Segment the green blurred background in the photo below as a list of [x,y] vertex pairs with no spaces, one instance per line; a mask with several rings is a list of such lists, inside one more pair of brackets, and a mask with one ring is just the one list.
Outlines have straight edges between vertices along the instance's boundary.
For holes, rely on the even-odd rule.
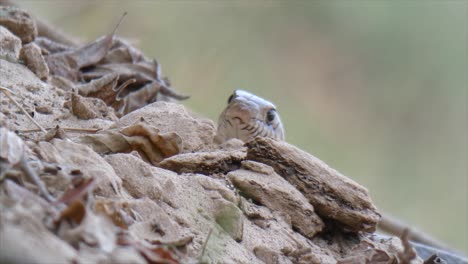
[[378,207],[448,243],[455,248],[468,254],[467,149],[468,7],[468,1],[291,1],[65,1],[32,1],[18,1],[33,13],[86,42],[109,32],[124,11],[129,13],[118,34],[131,39],[149,56],[158,59],[177,90],[193,97],[184,103],[199,113],[216,120],[232,90],[242,88],[275,102],[285,124],[287,140],[313,154],[368,188]]

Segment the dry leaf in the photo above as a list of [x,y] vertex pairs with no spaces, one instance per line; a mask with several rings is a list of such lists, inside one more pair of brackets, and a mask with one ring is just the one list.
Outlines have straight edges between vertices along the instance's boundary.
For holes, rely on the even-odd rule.
[[[81,85],[77,86],[78,93],[83,96],[90,96],[97,97],[102,99],[108,104],[110,103],[103,99],[107,96],[102,96],[102,94],[106,94],[109,90],[112,91],[117,86],[118,78],[119,78],[118,74],[114,73],[110,73],[98,79],[92,80],[91,82]],[[100,97],[96,96],[96,94],[101,95]]]
[[125,127],[119,130],[110,130],[97,134],[83,136],[77,139],[77,142],[88,145],[94,150],[99,153],[128,153],[134,150],[136,151],[149,162],[155,165],[163,159],[174,155],[180,152],[181,147],[181,139],[177,134],[173,133],[161,134],[157,128],[141,123]]
[[170,251],[159,246],[150,245],[144,241],[137,241],[131,237],[128,233],[119,233],[117,242],[120,245],[131,246],[137,249],[140,253],[150,264],[176,264],[181,263],[175,259]]
[[72,49],[72,47],[59,43],[47,38],[42,37],[38,37],[33,41],[41,48],[41,52],[45,55],[63,52],[68,51]]
[[61,76],[69,79],[75,81],[78,79],[79,73],[79,69],[96,64],[103,59],[112,45],[112,40],[115,32],[121,21],[120,21],[111,33],[105,36],[99,38],[93,42],[83,47],[57,53],[47,56],[46,59],[51,74]]
[[63,220],[72,220],[75,224],[80,224],[85,216],[86,212],[86,209],[82,201],[78,200],[76,200],[72,202],[63,210],[62,210],[59,216],[54,222],[56,224],[60,223]]
[[123,229],[127,230],[130,225],[134,222],[133,218],[129,215],[127,213],[125,209],[129,205],[126,203],[119,203],[115,201],[107,200],[108,201],[99,200],[95,202],[95,212],[105,215],[117,226]]

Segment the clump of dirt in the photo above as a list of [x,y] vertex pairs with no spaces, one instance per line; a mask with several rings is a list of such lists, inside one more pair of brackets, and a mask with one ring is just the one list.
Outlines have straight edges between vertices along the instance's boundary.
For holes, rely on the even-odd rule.
[[[211,120],[194,116],[182,105],[173,101],[187,98],[172,90],[168,78],[161,76],[160,65],[154,60],[148,59],[136,48],[111,33],[87,45],[72,47],[37,34],[35,23],[25,11],[10,7],[0,7],[0,37],[13,39],[12,45],[0,47],[0,54],[10,54],[10,59],[0,59],[0,211],[0,262],[15,263],[334,263],[422,263],[406,240],[397,238],[381,239],[372,235],[380,217],[365,188],[330,168],[320,160],[287,143],[260,138],[243,145],[235,141],[219,146],[214,143],[215,127]],[[24,23],[30,32],[18,33]],[[15,36],[23,42],[14,41]]]

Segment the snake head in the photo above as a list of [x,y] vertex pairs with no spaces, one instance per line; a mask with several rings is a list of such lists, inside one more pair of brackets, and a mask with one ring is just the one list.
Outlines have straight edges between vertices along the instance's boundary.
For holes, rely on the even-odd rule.
[[217,139],[222,142],[232,138],[237,138],[245,142],[249,141],[258,136],[267,137],[280,140],[284,140],[284,130],[278,113],[277,113],[275,105],[268,101],[244,90],[235,90],[228,100],[228,104],[226,108],[219,117]]

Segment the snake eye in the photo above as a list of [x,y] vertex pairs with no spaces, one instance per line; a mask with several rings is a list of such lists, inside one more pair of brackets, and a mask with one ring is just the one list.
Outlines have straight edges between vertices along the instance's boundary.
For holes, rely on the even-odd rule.
[[266,117],[266,121],[269,122],[273,121],[275,119],[276,115],[276,110],[274,109],[272,109],[268,111]]

